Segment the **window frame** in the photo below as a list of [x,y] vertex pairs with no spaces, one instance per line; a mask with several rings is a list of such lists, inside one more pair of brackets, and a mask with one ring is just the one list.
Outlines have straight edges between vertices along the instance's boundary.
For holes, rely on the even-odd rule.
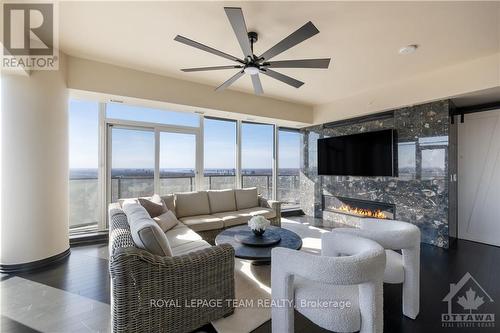
[[[205,164],[204,166],[205,158],[204,154],[205,144],[205,120],[210,120],[230,122],[235,124],[235,175],[234,174],[235,180],[235,189],[241,188],[241,179],[239,182],[238,180],[241,176],[241,170],[238,168],[241,164],[240,156],[241,156],[240,150],[240,146],[239,142],[241,141],[239,137],[241,132],[239,128],[241,121],[235,119],[225,118],[210,116],[201,116],[202,122],[201,126],[203,135],[202,138],[203,152],[203,156],[202,160],[203,164],[202,171],[202,180],[204,185],[205,179]],[[211,188],[207,188],[208,190]]]
[[[112,150],[111,127],[145,130],[153,131],[155,136],[155,150],[154,191],[159,191],[160,187],[160,132],[166,132],[188,134],[192,134],[196,136],[195,179],[195,191],[203,190],[205,180],[204,171],[204,119],[232,122],[236,124],[235,179],[235,188],[242,189],[242,128],[244,124],[251,124],[272,126],[273,137],[272,148],[272,182],[269,199],[277,200],[279,163],[279,131],[287,131],[300,133],[300,129],[280,126],[275,123],[210,116],[206,116],[195,108],[174,110],[170,109],[165,111],[182,112],[192,112],[198,114],[199,122],[199,127],[156,123],[112,118],[107,118],[106,113],[107,106],[111,101],[97,101],[99,106],[98,143],[98,199],[99,210],[98,233],[108,230],[108,206],[111,201],[111,164]],[[70,96],[70,100],[74,99],[79,100],[92,101],[92,97],[84,99]],[[129,104],[133,106],[141,107],[141,105]],[[162,108],[155,108],[162,111]]]

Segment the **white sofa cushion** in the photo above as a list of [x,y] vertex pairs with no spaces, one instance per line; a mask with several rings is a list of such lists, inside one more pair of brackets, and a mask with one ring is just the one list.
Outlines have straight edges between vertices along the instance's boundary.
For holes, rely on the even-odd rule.
[[206,248],[210,248],[211,246],[207,241],[201,240],[202,241],[198,241],[186,243],[178,246],[172,249],[173,253],[174,256],[178,256],[203,249]]
[[176,217],[172,211],[168,210],[168,211],[152,219],[159,225],[163,232],[165,232],[175,227],[179,222],[179,221]]
[[123,204],[123,210],[127,217],[133,241],[137,247],[145,250],[153,254],[161,256],[172,256],[172,252],[166,236],[158,225],[149,215],[145,208],[138,203],[133,201],[125,201]]
[[195,216],[189,216],[181,218],[180,219],[184,224],[196,232],[200,231],[204,231],[218,229],[223,228],[224,224],[221,219],[213,215],[197,215]]
[[234,211],[230,212],[217,213],[213,214],[213,215],[221,219],[222,219],[225,228],[237,225],[245,224],[248,223],[248,222],[251,217],[251,215],[247,214],[243,214],[239,211]]
[[208,197],[207,193],[204,190],[199,192],[192,192],[180,193],[176,194],[175,204],[176,206],[176,214],[177,218],[180,218],[188,216],[205,215],[210,214],[210,209]]
[[170,230],[165,233],[173,252],[176,247],[189,243],[198,241],[202,241],[202,237],[194,231],[189,228],[182,223],[182,227],[177,227]]
[[231,189],[227,190],[211,190],[207,191],[210,205],[211,214],[224,212],[235,211],[236,209],[236,204],[234,190]]
[[253,188],[238,189],[234,190],[235,194],[236,204],[237,210],[240,210],[249,208],[258,207],[259,206],[258,201],[258,197],[257,188]]
[[252,207],[254,208],[249,208],[238,211],[240,214],[245,215],[250,215],[251,217],[256,216],[262,216],[268,219],[274,218],[276,215],[275,211],[269,208],[261,207]]
[[404,282],[404,272],[403,259],[402,255],[392,250],[386,250],[386,267],[384,273],[384,283],[397,284]]

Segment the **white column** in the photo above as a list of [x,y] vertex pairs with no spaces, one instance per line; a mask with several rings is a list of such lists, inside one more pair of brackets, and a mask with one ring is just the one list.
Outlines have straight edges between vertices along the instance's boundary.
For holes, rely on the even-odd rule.
[[2,120],[1,125],[1,201],[1,244],[0,265],[4,266],[29,263],[48,258],[65,252],[69,247],[68,226],[69,206],[68,183],[68,93],[66,88],[65,57],[61,54],[60,70],[56,71],[33,71],[30,76],[2,74],[1,105]]

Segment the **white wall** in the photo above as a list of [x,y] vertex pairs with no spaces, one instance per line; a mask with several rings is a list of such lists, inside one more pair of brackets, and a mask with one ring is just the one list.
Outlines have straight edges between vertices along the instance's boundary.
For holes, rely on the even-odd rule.
[[229,90],[217,93],[214,92],[214,87],[145,72],[80,58],[68,56],[68,87],[73,89],[148,100],[178,104],[243,114],[253,116],[271,118],[304,123],[312,123],[313,117],[312,107],[271,98]]
[[0,264],[5,265],[25,263],[50,257],[63,252],[69,248],[68,225],[68,136],[67,93],[65,71],[65,56],[61,54],[60,71],[33,71],[30,76],[2,74],[2,82],[1,160],[2,183],[1,188],[1,245]]
[[431,72],[426,72],[385,86],[375,87],[362,93],[333,101],[331,103],[315,106],[313,123],[317,124],[371,114],[383,111],[445,99],[467,93],[496,87],[500,87],[500,53],[487,56],[436,70]]

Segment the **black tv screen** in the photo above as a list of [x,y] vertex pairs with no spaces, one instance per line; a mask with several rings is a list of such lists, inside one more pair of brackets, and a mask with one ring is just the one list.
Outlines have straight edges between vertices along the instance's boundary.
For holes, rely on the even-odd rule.
[[357,176],[397,176],[397,153],[396,138],[397,134],[395,130],[390,129],[351,135],[318,139],[318,175]]

